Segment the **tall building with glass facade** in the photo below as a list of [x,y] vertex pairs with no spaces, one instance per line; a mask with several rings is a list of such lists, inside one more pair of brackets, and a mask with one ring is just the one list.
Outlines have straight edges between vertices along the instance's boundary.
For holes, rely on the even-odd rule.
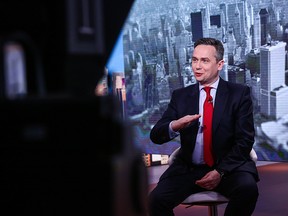
[[279,116],[279,112],[283,114],[284,110],[279,110],[280,107],[275,107],[281,104],[279,100],[283,100],[283,94],[275,93],[276,92],[285,89],[284,85],[285,83],[285,50],[286,42],[271,42],[260,47],[260,64],[261,88],[260,92],[261,112],[262,113],[268,116],[275,117]]

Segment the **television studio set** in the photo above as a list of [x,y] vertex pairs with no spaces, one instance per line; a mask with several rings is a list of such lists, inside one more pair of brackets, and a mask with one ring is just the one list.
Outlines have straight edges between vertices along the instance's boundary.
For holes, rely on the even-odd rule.
[[[0,155],[0,197],[1,211],[5,215],[67,215],[148,216],[147,195],[156,186],[161,175],[169,166],[170,155],[182,145],[178,137],[162,145],[155,144],[150,138],[150,131],[160,118],[169,104],[173,91],[197,83],[193,73],[191,60],[195,41],[204,37],[212,37],[221,41],[225,47],[224,64],[219,76],[224,80],[249,86],[253,103],[255,138],[253,146],[257,158],[256,165],[261,179],[258,183],[259,195],[253,216],[288,216],[288,208],[285,199],[288,193],[288,84],[288,13],[286,0],[230,0],[223,2],[216,0],[124,0],[76,0],[42,1],[1,0],[0,5],[0,140],[1,146]],[[189,205],[181,204],[174,209],[175,216],[192,215],[223,216],[227,202],[219,202],[211,208],[212,204],[207,202],[203,205]]]

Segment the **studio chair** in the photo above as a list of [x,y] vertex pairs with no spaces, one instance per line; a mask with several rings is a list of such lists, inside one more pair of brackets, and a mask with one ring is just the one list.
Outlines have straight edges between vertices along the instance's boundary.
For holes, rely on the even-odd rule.
[[[209,216],[218,216],[217,206],[221,204],[228,203],[229,199],[226,197],[217,192],[213,191],[202,191],[204,192],[199,192],[191,195],[186,198],[181,204],[188,206],[186,208],[193,206],[207,206],[208,210]],[[168,163],[170,165],[172,164],[175,158],[179,151],[180,147],[177,148],[177,149],[173,151],[169,158]],[[252,149],[250,153],[250,156],[255,163],[257,162],[257,155],[254,149]]]

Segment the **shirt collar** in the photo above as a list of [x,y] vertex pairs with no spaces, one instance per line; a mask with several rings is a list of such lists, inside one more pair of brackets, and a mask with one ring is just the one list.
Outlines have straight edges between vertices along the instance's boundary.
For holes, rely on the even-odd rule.
[[[210,85],[213,89],[217,89],[219,82],[220,78],[219,80],[219,76],[218,79],[211,85]],[[199,91],[201,91],[204,87],[204,85],[201,85],[199,82]]]

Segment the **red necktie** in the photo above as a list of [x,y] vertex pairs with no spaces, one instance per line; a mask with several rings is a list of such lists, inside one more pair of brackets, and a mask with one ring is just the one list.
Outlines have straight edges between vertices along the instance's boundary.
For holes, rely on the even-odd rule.
[[204,146],[204,160],[207,165],[212,166],[213,166],[214,162],[212,152],[212,128],[213,108],[213,99],[211,95],[210,96],[210,91],[212,87],[204,87],[204,89],[206,93],[206,98],[204,102],[203,111],[203,124],[204,128],[203,132]]

